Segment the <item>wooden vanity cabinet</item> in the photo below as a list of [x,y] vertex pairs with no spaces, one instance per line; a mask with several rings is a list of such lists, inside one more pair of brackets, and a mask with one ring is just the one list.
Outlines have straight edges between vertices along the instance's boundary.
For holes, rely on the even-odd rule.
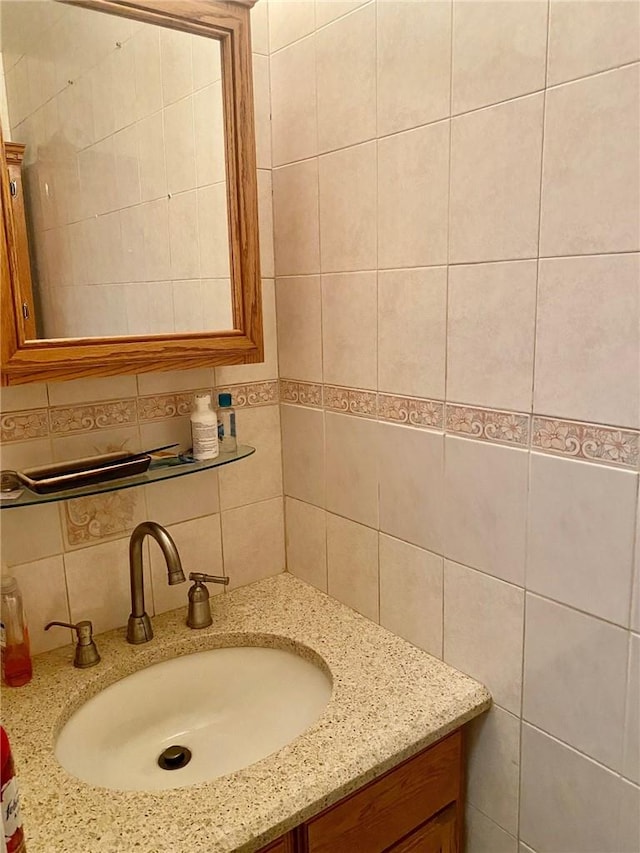
[[295,840],[295,832],[291,832],[271,844],[267,847],[262,849],[259,853],[296,853]]
[[259,853],[460,853],[463,804],[463,765],[462,732],[458,730],[327,809],[264,849]]

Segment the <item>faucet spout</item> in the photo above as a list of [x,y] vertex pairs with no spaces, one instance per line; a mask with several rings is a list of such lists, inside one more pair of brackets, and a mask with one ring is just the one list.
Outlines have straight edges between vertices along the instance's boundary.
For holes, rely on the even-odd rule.
[[132,610],[128,620],[127,631],[127,642],[134,644],[140,644],[153,639],[153,631],[150,619],[145,610],[143,573],[142,546],[145,537],[150,536],[156,540],[165,558],[167,568],[168,582],[171,586],[186,581],[175,542],[165,528],[155,522],[143,522],[136,527],[131,536],[129,547],[131,603]]

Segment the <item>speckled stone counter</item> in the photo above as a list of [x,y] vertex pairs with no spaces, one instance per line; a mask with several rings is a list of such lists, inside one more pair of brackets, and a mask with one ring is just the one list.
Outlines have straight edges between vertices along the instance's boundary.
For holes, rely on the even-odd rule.
[[[156,637],[142,647],[126,644],[123,628],[97,637],[102,662],[85,672],[73,668],[71,646],[35,657],[33,682],[21,689],[2,688],[2,717],[11,739],[22,793],[23,811],[29,853],[226,853],[230,851],[254,851],[489,708],[490,696],[483,686],[286,573],[212,598],[213,626],[196,632],[186,628],[184,609],[152,618]],[[333,694],[323,714],[312,727],[283,749],[242,770],[192,787],[156,792],[119,792],[91,786],[69,775],[55,760],[53,748],[57,732],[75,709],[106,686],[151,663],[196,651],[228,645],[266,645],[297,650],[300,654],[325,663],[333,679]]]

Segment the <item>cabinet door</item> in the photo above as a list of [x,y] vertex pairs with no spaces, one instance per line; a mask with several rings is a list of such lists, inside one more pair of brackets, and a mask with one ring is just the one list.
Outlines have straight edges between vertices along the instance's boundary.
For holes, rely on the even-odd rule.
[[295,848],[293,838],[293,833],[289,833],[281,838],[280,838],[258,851],[258,853],[294,853]]
[[456,806],[452,805],[444,810],[418,829],[389,849],[386,853],[458,853],[456,827]]
[[461,733],[456,732],[363,788],[307,823],[308,853],[383,853],[460,797]]

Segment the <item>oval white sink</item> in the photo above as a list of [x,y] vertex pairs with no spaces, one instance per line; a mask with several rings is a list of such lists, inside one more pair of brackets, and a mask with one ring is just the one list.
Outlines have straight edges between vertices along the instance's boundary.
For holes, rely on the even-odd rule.
[[[286,650],[258,647],[230,647],[196,653],[155,664],[122,679],[87,701],[67,722],[58,736],[55,751],[58,761],[71,774],[91,784],[119,790],[158,790],[187,786],[219,777],[249,765],[284,747],[316,721],[330,699],[332,687],[328,675],[316,665]],[[187,748],[192,754],[189,763],[179,769],[163,770],[157,762],[161,752],[174,745]]]

